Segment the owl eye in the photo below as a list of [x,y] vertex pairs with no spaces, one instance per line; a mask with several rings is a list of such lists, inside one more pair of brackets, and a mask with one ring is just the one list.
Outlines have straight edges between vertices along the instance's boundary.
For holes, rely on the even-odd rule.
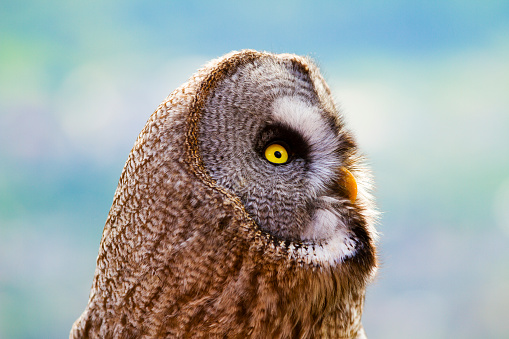
[[288,152],[286,148],[280,144],[278,143],[273,143],[268,146],[265,150],[264,154],[266,159],[270,162],[274,164],[283,164],[287,162],[289,157],[288,156]]

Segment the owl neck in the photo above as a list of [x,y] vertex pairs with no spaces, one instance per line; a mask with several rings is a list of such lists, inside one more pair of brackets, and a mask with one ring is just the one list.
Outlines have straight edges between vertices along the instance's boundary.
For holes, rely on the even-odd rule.
[[[332,271],[327,272],[302,269],[291,273],[291,268],[287,271],[281,267],[276,271],[268,272],[266,268],[258,271],[254,268],[248,272],[243,270],[239,272],[240,281],[232,281],[230,286],[225,286],[224,295],[230,296],[229,300],[225,301],[225,311],[235,310],[233,318],[235,324],[232,328],[244,327],[252,330],[251,336],[263,338],[274,337],[318,337],[361,338],[362,330],[361,317],[364,299],[364,287],[349,285]],[[337,284],[346,283],[342,286]]]
[[[298,268],[274,262],[260,262],[256,256],[242,255],[222,259],[205,257],[198,253],[194,259],[187,255],[180,260],[167,262],[166,266],[142,275],[132,271],[117,271],[117,280],[105,279],[104,274],[96,275],[88,308],[73,328],[72,337],[84,337],[96,335],[103,337],[114,335],[130,337],[146,336],[151,337],[243,337],[264,338],[317,337],[364,338],[361,319],[364,296],[364,288],[344,279],[344,272]],[[184,269],[191,261],[196,265],[192,270]],[[114,267],[102,267],[97,270],[110,269]],[[149,262],[154,258],[146,257],[145,261]],[[205,265],[196,266],[200,262]]]

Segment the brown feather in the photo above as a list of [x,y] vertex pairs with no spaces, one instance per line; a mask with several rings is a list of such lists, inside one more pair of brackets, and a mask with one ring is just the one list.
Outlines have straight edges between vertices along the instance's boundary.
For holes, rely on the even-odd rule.
[[348,216],[355,226],[355,233],[362,243],[355,256],[333,266],[295,258],[291,253],[293,246],[312,246],[307,244],[282,240],[261,230],[245,210],[239,198],[216,184],[207,173],[199,152],[197,137],[201,110],[207,97],[217,82],[238,66],[254,59],[273,58],[289,58],[295,62],[316,81],[323,81],[316,68],[307,59],[291,55],[278,56],[252,51],[243,51],[230,54],[210,63],[200,70],[186,83],[171,93],[152,115],[136,141],[123,170],[101,240],[94,279],[87,308],[71,329],[70,338],[203,338],[208,337],[299,338],[354,338],[363,336],[361,318],[365,289],[376,268],[376,261],[372,221],[360,206]]

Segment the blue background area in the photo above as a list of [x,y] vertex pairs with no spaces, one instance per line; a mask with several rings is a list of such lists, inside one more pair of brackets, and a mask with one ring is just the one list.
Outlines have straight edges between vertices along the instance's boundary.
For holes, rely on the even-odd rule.
[[376,196],[381,210],[380,273],[368,290],[363,321],[370,338],[509,338],[509,325],[509,87],[509,1],[461,1],[423,2],[391,1],[258,1],[254,2],[224,1],[108,1],[81,2],[57,1],[3,1],[0,6],[0,338],[66,337],[72,323],[86,307],[101,233],[124,162],[147,118],[163,99],[208,60],[234,50],[246,48],[309,55],[318,62],[349,125],[369,159],[377,182]]

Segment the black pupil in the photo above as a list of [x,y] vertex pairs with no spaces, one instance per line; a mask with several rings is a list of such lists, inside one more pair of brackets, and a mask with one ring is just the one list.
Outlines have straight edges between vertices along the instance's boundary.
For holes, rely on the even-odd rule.
[[275,151],[274,154],[275,157],[277,158],[281,158],[282,155],[281,154],[279,151]]

